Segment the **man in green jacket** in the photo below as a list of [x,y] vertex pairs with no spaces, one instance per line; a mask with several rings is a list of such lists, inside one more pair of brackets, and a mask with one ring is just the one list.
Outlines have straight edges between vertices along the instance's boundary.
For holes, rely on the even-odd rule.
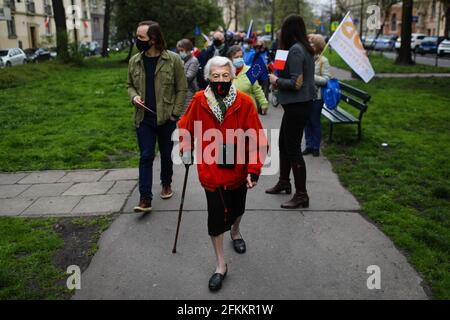
[[139,24],[136,35],[136,46],[140,52],[130,59],[128,71],[128,90],[132,103],[135,107],[135,114],[134,119],[140,152],[139,175],[139,182],[140,200],[139,205],[134,208],[134,212],[150,212],[152,208],[152,198],[153,162],[155,154],[155,145],[157,139],[161,158],[161,172],[160,176],[162,187],[161,198],[168,199],[172,197],[173,193],[171,186],[173,171],[173,166],[171,155],[173,147],[172,134],[176,127],[176,123],[184,111],[184,105],[187,89],[187,82],[184,72],[184,68],[181,58],[176,54],[166,50],[166,43],[158,23],[151,21],[144,21]]

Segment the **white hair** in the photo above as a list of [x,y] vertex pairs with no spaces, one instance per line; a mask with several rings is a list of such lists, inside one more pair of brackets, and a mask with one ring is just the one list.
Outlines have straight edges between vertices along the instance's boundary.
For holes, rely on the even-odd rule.
[[235,73],[236,75],[236,69],[231,60],[225,57],[220,56],[216,56],[216,57],[211,58],[207,63],[204,70],[204,76],[205,80],[209,80],[211,75],[210,73],[212,67],[222,67],[227,66],[229,67],[232,79],[236,78]]

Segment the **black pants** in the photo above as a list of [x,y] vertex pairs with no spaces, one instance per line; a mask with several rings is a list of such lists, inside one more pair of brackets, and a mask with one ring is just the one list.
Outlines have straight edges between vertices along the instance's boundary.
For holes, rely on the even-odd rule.
[[247,193],[247,188],[246,183],[237,188],[232,190],[224,190],[223,187],[212,192],[205,189],[208,211],[208,234],[213,237],[218,236],[225,232],[230,230],[236,219],[244,214],[245,210],[246,197]]
[[287,104],[283,105],[284,113],[282,120],[279,139],[279,145],[280,157],[285,157],[292,161],[304,164],[304,160],[302,154],[301,145],[304,129],[310,117],[312,109],[312,100],[307,102],[302,102],[291,104]]

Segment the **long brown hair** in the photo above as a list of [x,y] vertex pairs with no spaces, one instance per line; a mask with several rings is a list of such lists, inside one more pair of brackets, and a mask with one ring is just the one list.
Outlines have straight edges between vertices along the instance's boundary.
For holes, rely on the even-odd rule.
[[304,21],[302,17],[298,15],[292,14],[285,18],[281,30],[281,39],[280,43],[283,50],[288,50],[296,43],[301,43],[310,54],[314,56],[314,50],[311,46],[308,40],[306,31],[306,27]]
[[149,26],[149,28],[147,32],[147,34],[150,39],[151,40],[155,41],[155,48],[160,51],[161,51],[165,50],[167,46],[159,24],[155,21],[147,20],[148,21],[143,21],[139,23],[139,27],[144,25]]

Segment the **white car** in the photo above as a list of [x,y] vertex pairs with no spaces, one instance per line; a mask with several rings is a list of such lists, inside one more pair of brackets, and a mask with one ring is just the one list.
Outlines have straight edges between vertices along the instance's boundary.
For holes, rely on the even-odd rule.
[[439,44],[438,49],[438,55],[441,56],[448,54],[450,54],[450,39],[445,39]]
[[0,50],[0,67],[12,67],[12,66],[26,63],[26,55],[22,49],[18,48],[12,48],[10,49]]
[[[412,33],[411,36],[411,49],[415,51],[417,50],[420,45],[422,41],[426,36],[425,34],[417,33]],[[395,45],[395,49],[398,50],[400,49],[401,43],[401,37],[399,37],[396,42]]]

